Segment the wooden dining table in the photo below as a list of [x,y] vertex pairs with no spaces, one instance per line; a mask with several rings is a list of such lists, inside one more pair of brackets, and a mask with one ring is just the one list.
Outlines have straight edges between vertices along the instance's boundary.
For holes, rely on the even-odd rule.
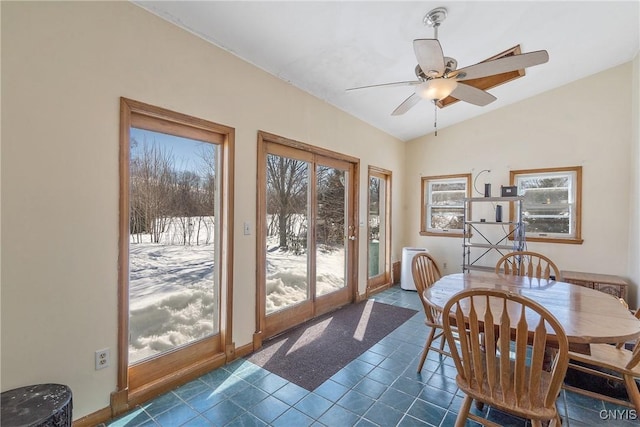
[[463,289],[478,288],[486,288],[507,290],[527,297],[539,303],[553,314],[565,330],[571,350],[589,354],[589,343],[615,343],[629,341],[640,337],[640,321],[613,296],[590,288],[559,281],[499,274],[492,272],[473,271],[469,272],[445,275],[424,292],[424,298],[440,310],[452,296]]

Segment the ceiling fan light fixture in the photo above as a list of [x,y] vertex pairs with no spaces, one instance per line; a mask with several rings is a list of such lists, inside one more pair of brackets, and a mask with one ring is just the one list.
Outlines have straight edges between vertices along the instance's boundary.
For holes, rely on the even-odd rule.
[[457,81],[453,79],[438,78],[425,81],[416,87],[416,94],[424,99],[437,101],[445,98],[451,94],[457,87]]

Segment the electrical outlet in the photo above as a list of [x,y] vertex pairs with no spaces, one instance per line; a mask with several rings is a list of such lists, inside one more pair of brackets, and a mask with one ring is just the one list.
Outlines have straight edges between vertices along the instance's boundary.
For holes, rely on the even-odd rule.
[[106,349],[99,350],[95,352],[95,368],[96,370],[103,369],[109,366],[110,364],[110,351],[107,347]]
[[445,261],[443,264],[443,269],[447,269],[447,264]]

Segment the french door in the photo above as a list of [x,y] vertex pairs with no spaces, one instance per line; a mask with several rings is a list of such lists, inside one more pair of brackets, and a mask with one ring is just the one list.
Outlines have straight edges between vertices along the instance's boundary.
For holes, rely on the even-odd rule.
[[355,171],[358,163],[341,156],[298,143],[295,147],[288,144],[282,144],[283,139],[276,137],[277,141],[270,140],[269,135],[261,133],[261,151],[260,216],[262,233],[259,237],[258,312],[260,337],[264,339],[321,314],[353,301],[355,293],[355,276],[357,229],[355,219]]

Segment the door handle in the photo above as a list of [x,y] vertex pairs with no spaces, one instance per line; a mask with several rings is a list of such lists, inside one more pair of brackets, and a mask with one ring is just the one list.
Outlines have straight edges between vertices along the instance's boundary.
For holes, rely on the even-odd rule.
[[356,240],[356,236],[354,234],[353,236],[349,236],[348,239],[354,241]]

